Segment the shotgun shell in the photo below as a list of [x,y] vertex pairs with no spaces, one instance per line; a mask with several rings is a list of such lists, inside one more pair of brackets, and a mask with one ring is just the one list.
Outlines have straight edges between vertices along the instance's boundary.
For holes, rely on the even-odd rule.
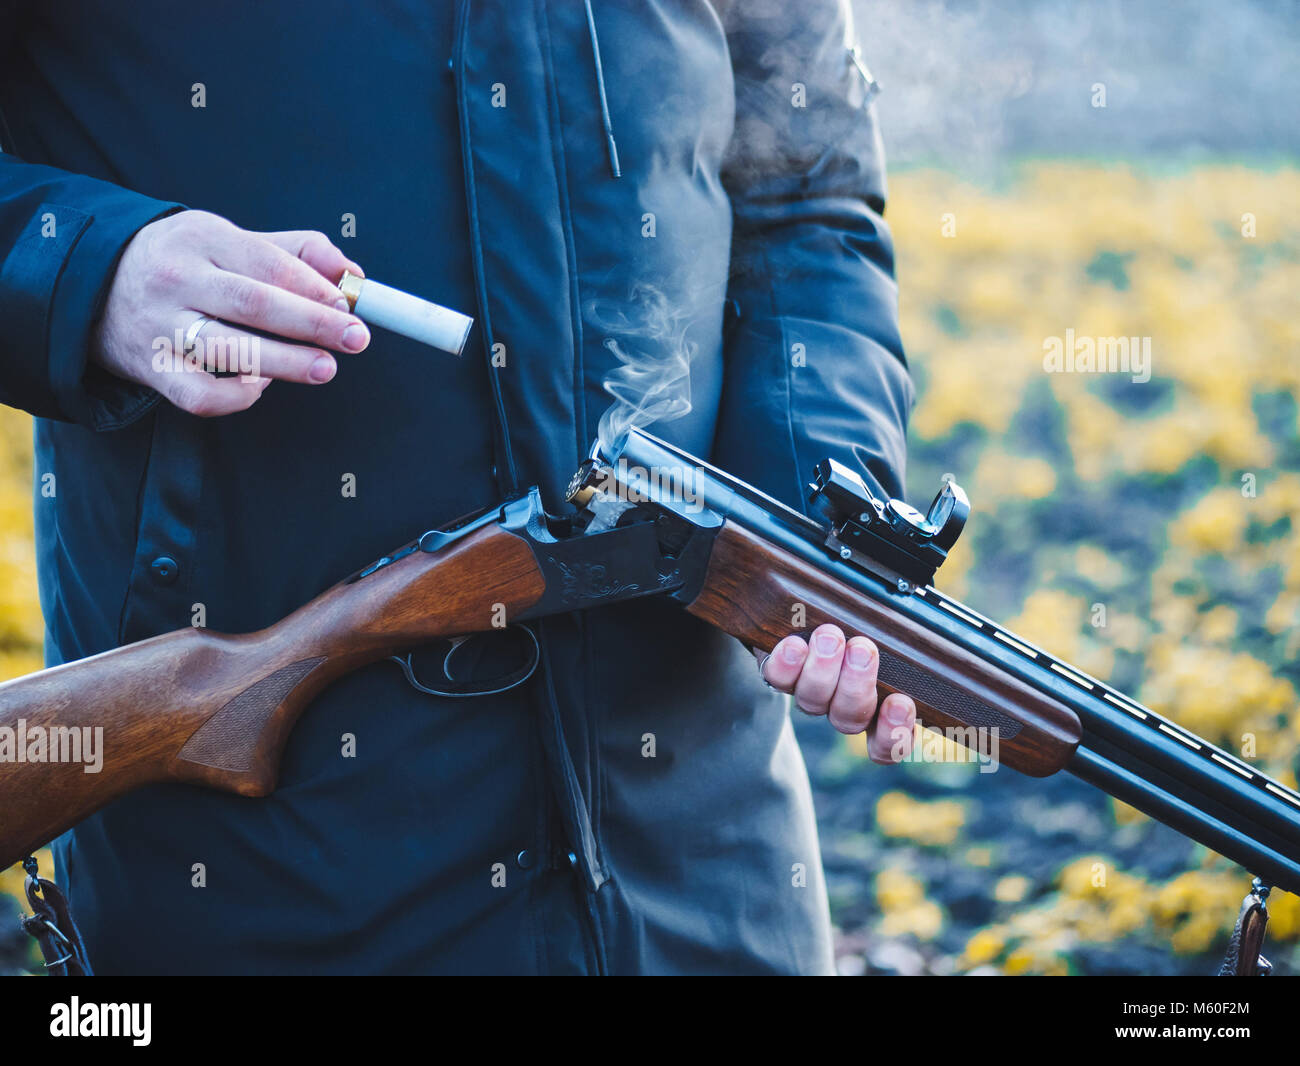
[[338,285],[354,314],[369,324],[378,326],[458,356],[462,354],[474,319],[456,311],[383,284],[345,272]]
[[603,469],[595,460],[588,458],[581,465],[571,478],[566,490],[566,500],[580,508],[585,507],[594,495],[598,487],[597,482],[601,480]]

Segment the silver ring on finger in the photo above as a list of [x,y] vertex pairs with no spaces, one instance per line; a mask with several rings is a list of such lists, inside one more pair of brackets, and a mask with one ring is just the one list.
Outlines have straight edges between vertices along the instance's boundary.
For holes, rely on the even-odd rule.
[[764,684],[773,691],[778,691],[767,679],[765,675],[765,669],[768,662],[772,656],[772,652],[768,652],[760,662],[758,667],[760,678]]
[[209,316],[201,315],[188,327],[183,340],[183,355],[188,357],[197,345],[199,334],[207,324],[216,320]]

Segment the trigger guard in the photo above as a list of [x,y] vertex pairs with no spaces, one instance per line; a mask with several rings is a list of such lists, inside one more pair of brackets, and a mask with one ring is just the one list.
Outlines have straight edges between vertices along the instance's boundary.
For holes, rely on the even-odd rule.
[[500,694],[522,685],[533,675],[540,661],[540,646],[536,634],[527,626],[508,627],[521,630],[528,635],[531,646],[530,658],[524,665],[497,678],[479,682],[457,682],[452,679],[449,669],[452,657],[470,637],[459,637],[451,640],[451,647],[442,659],[442,671],[447,681],[444,687],[422,683],[416,676],[412,662],[413,652],[408,652],[405,656],[395,655],[389,658],[401,668],[408,683],[417,691],[432,696],[459,698]]

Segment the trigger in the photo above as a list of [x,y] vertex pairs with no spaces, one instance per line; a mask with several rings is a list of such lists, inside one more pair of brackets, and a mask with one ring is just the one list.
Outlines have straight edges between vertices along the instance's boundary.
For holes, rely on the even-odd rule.
[[457,651],[471,639],[471,635],[452,637],[449,641],[450,646],[442,661],[442,669],[444,677],[448,682],[455,683],[455,677],[452,671],[452,660]]
[[401,668],[408,683],[416,690],[426,695],[458,698],[499,694],[510,690],[526,682],[534,673],[540,661],[540,646],[536,634],[526,625],[507,627],[526,634],[528,651],[526,661],[519,667],[494,678],[478,681],[457,682],[452,673],[452,658],[465,644],[481,633],[449,639],[451,646],[442,659],[442,672],[447,681],[442,683],[426,684],[417,678],[412,660],[414,652],[389,657]]

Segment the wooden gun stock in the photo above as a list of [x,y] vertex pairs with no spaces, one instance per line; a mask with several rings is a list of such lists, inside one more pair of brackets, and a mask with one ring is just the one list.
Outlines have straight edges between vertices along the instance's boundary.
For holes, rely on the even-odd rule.
[[102,727],[102,765],[88,774],[84,762],[29,762],[19,771],[12,763],[0,765],[0,869],[6,868],[118,796],[151,782],[190,782],[249,796],[265,795],[275,787],[282,748],[300,713],[321,690],[345,673],[400,650],[441,638],[491,628],[493,607],[501,603],[512,618],[541,597],[545,584],[528,542],[490,523],[436,553],[414,550],[360,579],[349,578],[266,630],[236,637],[194,628],[173,632],[0,685],[0,725],[31,737],[36,728],[57,739],[59,730]]
[[882,603],[857,594],[830,576],[733,522],[728,522],[717,535],[702,591],[686,609],[751,646],[768,652],[795,627],[791,621],[794,605],[801,605],[808,630],[827,622],[838,624],[848,635],[867,635],[880,649],[879,695],[901,690],[914,698],[922,724],[936,729],[998,729],[998,756],[1001,762],[1027,775],[1045,777],[1064,768],[1081,738],[1081,724],[1075,712],[992,665],[945,640]]

